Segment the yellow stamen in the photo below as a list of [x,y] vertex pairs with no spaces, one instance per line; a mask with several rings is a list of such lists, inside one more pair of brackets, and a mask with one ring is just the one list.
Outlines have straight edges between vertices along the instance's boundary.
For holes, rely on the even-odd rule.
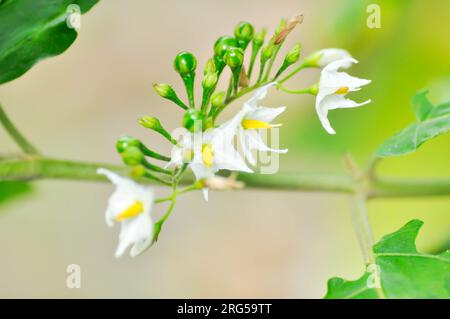
[[349,92],[349,87],[341,87],[334,93],[337,94],[345,94]]
[[135,203],[130,206],[118,215],[115,218],[116,221],[121,221],[132,218],[138,215],[143,212],[143,203],[139,201],[136,201]]
[[246,129],[266,129],[274,127],[275,126],[268,123],[258,120],[250,119],[243,119],[241,123],[243,128]]
[[190,149],[187,149],[183,150],[183,162],[186,163],[190,163],[192,160],[194,156],[194,154],[192,150]]
[[206,144],[202,145],[202,157],[204,164],[208,167],[212,167],[213,163],[213,154],[212,145],[210,144]]

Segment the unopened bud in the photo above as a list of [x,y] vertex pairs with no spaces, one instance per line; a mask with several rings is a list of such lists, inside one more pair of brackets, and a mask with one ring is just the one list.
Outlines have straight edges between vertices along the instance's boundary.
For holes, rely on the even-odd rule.
[[138,147],[128,147],[122,154],[121,152],[123,162],[127,165],[131,166],[135,166],[141,164],[144,159],[144,155],[140,148]]
[[222,58],[226,52],[228,48],[233,47],[237,47],[238,45],[236,39],[230,36],[221,36],[215,43],[214,48],[214,52],[218,57]]
[[124,151],[130,147],[139,147],[141,146],[141,142],[137,139],[131,136],[124,136],[120,138],[119,138],[116,143],[116,148],[119,153],[123,153]]
[[157,131],[161,129],[162,127],[160,122],[158,118],[147,116],[143,116],[139,121],[139,122],[143,127],[151,129]]
[[176,93],[171,86],[165,83],[162,83],[158,84],[153,84],[153,87],[157,94],[164,98],[169,100],[173,102],[179,106],[184,109],[188,108],[178,97]]
[[224,103],[226,94],[222,91],[218,91],[214,93],[213,93],[211,97],[211,105],[213,108],[217,108],[222,106]]
[[[338,60],[351,58],[352,57],[349,52],[343,49],[333,48],[326,48],[328,49],[323,49],[315,52],[310,55],[306,58],[304,62],[306,66],[313,67],[324,67],[328,64]],[[346,68],[351,66],[351,62],[350,62],[342,66]]]
[[192,53],[186,52],[181,52],[175,57],[174,62],[174,69],[179,73],[182,75],[194,72],[196,68],[197,64],[197,61],[195,57]]
[[229,47],[231,48],[228,48],[223,57],[224,62],[232,69],[235,69],[239,67],[243,64],[244,58],[244,54],[243,49],[234,47]]
[[177,144],[176,140],[174,140],[172,136],[167,132],[156,117],[145,116],[140,119],[139,120],[139,124],[146,128],[151,129],[157,132],[162,135],[173,144]]
[[258,47],[262,46],[264,42],[264,41],[267,31],[266,29],[263,29],[261,30],[255,34],[253,41],[254,45]]
[[250,23],[246,22],[241,22],[235,27],[234,34],[236,39],[237,39],[239,47],[243,49],[245,49],[250,41],[251,41],[254,35],[254,28]]
[[136,166],[132,166],[131,171],[130,173],[132,177],[136,178],[140,178],[146,175],[146,170],[144,166],[142,165],[134,165]]
[[210,73],[206,74],[202,82],[202,84],[203,88],[207,89],[211,89],[212,88],[217,84],[218,80],[218,76],[216,72],[212,72],[214,73]]
[[203,113],[195,109],[189,109],[185,114],[182,121],[182,125],[187,129],[192,132],[198,132],[202,130],[203,123],[204,117]]
[[271,44],[269,44],[263,48],[261,52],[261,61],[264,62],[270,59],[274,53],[275,49],[275,46]]
[[300,44],[296,44],[287,54],[285,58],[285,62],[287,65],[291,65],[295,63],[299,60],[301,51],[301,46]]
[[216,65],[214,61],[214,58],[209,58],[207,62],[204,69],[203,74],[206,75],[210,73],[212,73],[216,72]]
[[164,98],[168,98],[176,94],[172,87],[169,85],[165,83],[160,83],[158,84],[153,84],[153,87],[157,93],[159,95]]

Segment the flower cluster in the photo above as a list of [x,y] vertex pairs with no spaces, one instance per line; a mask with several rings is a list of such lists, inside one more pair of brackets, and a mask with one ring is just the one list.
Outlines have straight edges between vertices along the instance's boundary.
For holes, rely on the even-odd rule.
[[[272,67],[287,36],[303,19],[303,15],[298,15],[287,21],[282,20],[271,38],[265,43],[266,29],[256,32],[250,23],[242,22],[237,25],[232,36],[222,36],[216,42],[213,49],[214,55],[206,63],[203,72],[201,104],[197,105],[194,92],[197,64],[195,56],[188,52],[182,52],[174,59],[174,69],[181,77],[186,89],[187,102],[183,101],[169,84],[154,84],[155,91],[162,97],[173,102],[183,110],[182,127],[169,134],[157,118],[145,116],[139,120],[141,125],[162,135],[173,145],[171,156],[166,156],[149,149],[138,139],[128,136],[120,138],[117,142],[117,149],[125,164],[130,167],[131,176],[140,181],[151,180],[171,188],[171,196],[155,199],[152,189],[128,178],[122,177],[111,171],[102,168],[98,173],[106,176],[118,188],[109,200],[106,217],[109,226],[115,221],[120,222],[122,226],[116,256],[121,256],[131,244],[131,256],[138,255],[156,241],[164,223],[173,210],[178,195],[193,190],[202,190],[206,200],[210,189],[229,189],[242,188],[243,184],[236,179],[237,172],[253,173],[257,164],[253,151],[264,152],[286,153],[287,149],[273,149],[264,142],[262,132],[276,128],[282,124],[273,123],[278,116],[285,111],[285,107],[264,107],[259,104],[270,89],[277,89],[296,94],[311,94],[316,96],[316,111],[323,126],[329,134],[335,133],[327,117],[329,110],[356,107],[370,102],[357,103],[346,98],[346,94],[357,90],[371,81],[353,77],[339,70],[358,62],[346,51],[341,49],[324,49],[309,55],[288,74],[282,77],[284,73],[300,60],[301,45],[297,44],[287,52],[278,70],[272,76]],[[304,68],[322,68],[321,75],[317,83],[306,89],[293,91],[285,88],[281,85]],[[238,98],[251,92],[252,96],[232,118],[217,125],[219,116],[225,108]],[[161,219],[154,223],[150,215],[153,205],[166,202],[171,204]],[[221,77],[229,70],[230,77],[226,91],[219,91]],[[190,179],[184,175],[191,170],[196,180],[184,188],[178,188],[179,184],[185,184]],[[259,71],[257,80],[252,83],[252,73],[259,56]],[[148,157],[167,163],[161,166],[148,162]],[[246,51],[251,51],[248,66],[244,63]],[[242,151],[238,151],[236,140],[240,144]],[[232,174],[224,178],[227,171]]]

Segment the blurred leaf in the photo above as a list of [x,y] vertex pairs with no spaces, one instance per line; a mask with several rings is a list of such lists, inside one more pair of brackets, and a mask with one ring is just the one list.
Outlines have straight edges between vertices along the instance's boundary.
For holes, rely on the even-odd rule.
[[8,201],[29,193],[33,190],[30,184],[25,182],[8,181],[6,182],[0,182],[0,205],[3,204]]
[[412,105],[418,121],[422,121],[426,120],[430,113],[433,108],[433,104],[429,101],[427,97],[428,91],[426,90],[422,90],[415,95],[412,100]]
[[428,91],[422,91],[417,93],[413,99],[413,109],[416,115],[418,122],[412,124],[385,142],[377,151],[377,155],[382,157],[402,155],[413,152],[425,142],[439,135],[446,133],[450,130],[450,103],[446,103],[435,106],[426,98]]
[[[373,248],[377,267],[380,278],[381,289],[385,298],[450,298],[450,250],[438,255],[422,254],[417,251],[415,243],[418,232],[423,224],[421,220],[412,220],[399,230],[382,238]],[[378,291],[367,284],[372,273],[366,272],[362,277],[354,281],[347,281],[340,278],[333,278],[329,280],[327,293],[325,298],[379,298]]]
[[57,55],[63,52],[73,43],[77,36],[76,30],[68,27],[66,20],[71,13],[67,7],[72,4],[78,5],[82,13],[87,11],[99,1],[97,0],[7,0],[5,1],[0,1],[0,84],[10,81],[22,75],[41,59]]

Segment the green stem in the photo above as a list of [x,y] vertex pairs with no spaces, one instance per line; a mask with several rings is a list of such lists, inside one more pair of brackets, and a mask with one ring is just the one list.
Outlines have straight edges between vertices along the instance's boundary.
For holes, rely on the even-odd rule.
[[372,249],[374,242],[372,232],[369,221],[366,204],[366,195],[362,192],[358,191],[351,196],[351,215],[354,226],[354,229],[358,239],[363,256],[365,264],[367,265],[375,263],[375,258]]
[[286,76],[280,80],[277,82],[281,84],[283,83],[289,79],[297,73],[303,69],[309,67],[309,65],[305,63],[302,63],[296,68],[292,71]]
[[269,64],[264,77],[263,80],[263,81],[267,81],[270,75],[273,65],[280,50],[281,46],[281,44],[279,44],[275,49],[275,50],[270,60],[269,59]]
[[8,133],[11,137],[22,150],[22,151],[26,153],[26,154],[35,155],[39,153],[37,149],[23,136],[8,117],[4,110],[2,106],[0,104],[0,122],[4,127]]
[[286,88],[279,84],[277,84],[277,88],[287,93],[294,94],[308,94],[317,95],[317,91],[318,91],[317,85],[314,85],[308,88],[299,90],[291,90]]
[[[105,177],[96,173],[97,168],[106,168],[122,175],[130,175],[130,169],[122,166],[100,163],[93,163],[63,160],[37,156],[22,158],[18,157],[0,159],[0,181],[21,180],[56,179],[62,179],[92,181],[108,181]],[[244,182],[248,188],[287,191],[303,191],[328,192],[346,194],[354,194],[360,185],[346,175],[314,174],[279,174],[271,175],[247,174],[243,173],[239,175],[239,180]],[[450,196],[450,178],[434,179],[404,179],[380,178],[367,185],[367,199],[384,198],[422,197],[435,196]],[[193,184],[191,179],[181,179],[180,184]],[[146,179],[141,182],[153,182]]]
[[229,83],[228,86],[225,100],[229,100],[231,97],[233,92],[233,88],[234,84],[233,85],[234,80],[234,76],[233,73],[230,77]]
[[[192,191],[200,189],[197,183],[195,183],[191,185],[184,188],[180,190],[176,190],[174,193],[176,196]],[[156,199],[154,202],[158,204],[161,203],[167,202],[168,201],[172,201],[174,195],[169,196]]]

